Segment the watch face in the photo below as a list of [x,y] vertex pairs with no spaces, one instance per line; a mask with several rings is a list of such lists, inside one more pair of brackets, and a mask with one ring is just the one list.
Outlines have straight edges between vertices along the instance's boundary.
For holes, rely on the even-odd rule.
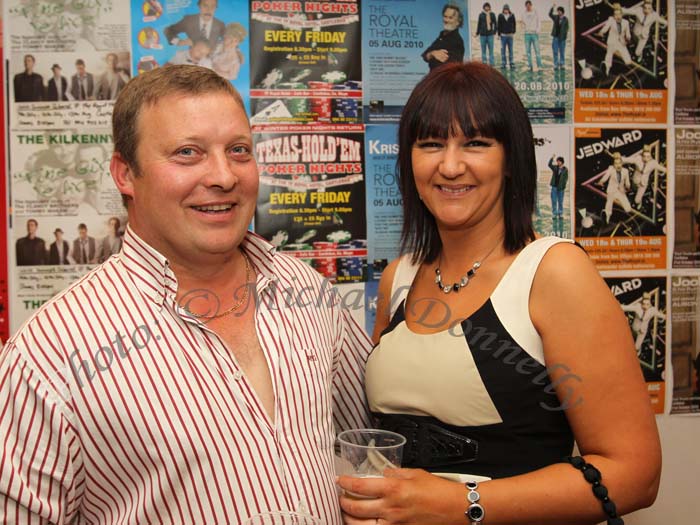
[[480,496],[478,492],[470,492],[467,494],[467,498],[470,503],[475,503],[479,500]]
[[476,521],[480,521],[484,516],[484,510],[482,506],[478,504],[472,504],[468,509],[468,517],[472,520]]

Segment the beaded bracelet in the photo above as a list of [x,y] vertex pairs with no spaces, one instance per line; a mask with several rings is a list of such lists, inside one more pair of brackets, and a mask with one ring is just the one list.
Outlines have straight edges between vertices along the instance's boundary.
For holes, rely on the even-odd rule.
[[573,457],[569,456],[564,458],[564,461],[569,463],[577,469],[581,471],[586,481],[592,485],[592,490],[595,497],[600,500],[604,511],[608,517],[607,521],[607,525],[624,525],[623,519],[617,516],[616,504],[608,497],[608,489],[601,483],[602,477],[600,471],[591,464],[587,463],[584,458],[579,456]]

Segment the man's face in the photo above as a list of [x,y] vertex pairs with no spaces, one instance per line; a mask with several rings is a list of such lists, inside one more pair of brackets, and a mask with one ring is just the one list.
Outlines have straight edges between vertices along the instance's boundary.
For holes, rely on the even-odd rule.
[[62,242],[63,238],[63,233],[58,231],[54,233],[57,244],[58,243]]
[[130,224],[136,233],[175,263],[190,266],[198,261],[206,264],[233,253],[243,238],[254,213],[258,188],[258,170],[253,153],[251,130],[244,110],[230,94],[218,92],[195,96],[179,94],[170,95],[141,110],[136,126],[139,139],[136,155],[139,176],[130,176],[122,192],[132,197],[128,211]]
[[458,12],[454,9],[449,8],[444,11],[443,18],[444,29],[451,31],[457,28],[459,24],[459,17]]
[[644,311],[648,310],[651,306],[651,300],[647,298],[643,298],[641,304],[642,310]]
[[83,76],[85,73],[86,68],[84,64],[77,64],[76,67],[77,72],[79,76]]
[[61,68],[59,67],[57,67],[52,69],[54,77],[57,78],[59,78],[61,74]]
[[78,233],[79,231],[79,237],[81,240],[85,240],[87,237],[87,228],[79,228]]
[[29,237],[34,237],[36,233],[37,229],[37,223],[34,221],[28,221],[27,224],[27,230]]
[[212,19],[216,9],[217,5],[217,0],[201,0],[199,6],[200,12],[200,16],[207,21]]
[[490,6],[484,6],[483,9],[486,13],[490,12],[491,9]]
[[118,226],[118,221],[115,219],[110,219],[108,223],[109,230],[111,233],[116,234]]
[[643,6],[643,13],[646,15],[650,14],[653,10],[652,5],[647,3],[646,2]]
[[204,42],[197,42],[191,47],[190,51],[190,55],[193,61],[198,62],[207,57],[209,53],[210,49],[208,45]]
[[24,63],[25,71],[28,72],[32,72],[35,63],[34,59],[30,56],[25,56],[24,59]]
[[528,2],[528,3],[525,4],[526,9],[527,11],[531,11],[532,9],[532,4]]
[[556,163],[558,167],[560,167],[561,168],[564,164],[561,160],[557,159]]
[[644,162],[647,162],[651,160],[651,153],[647,151],[646,151],[642,153],[642,157]]
[[613,14],[614,18],[617,22],[620,22],[622,18],[622,11],[620,10],[615,10]]
[[620,170],[622,167],[622,161],[620,158],[616,158],[613,162],[613,165],[616,170]]
[[109,69],[111,70],[115,69],[116,63],[117,63],[117,59],[116,55],[112,54],[108,54],[106,58],[106,61]]

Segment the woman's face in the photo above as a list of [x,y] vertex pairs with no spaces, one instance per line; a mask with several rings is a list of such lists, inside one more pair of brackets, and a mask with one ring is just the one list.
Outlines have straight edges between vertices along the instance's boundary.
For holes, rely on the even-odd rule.
[[503,223],[503,190],[505,159],[505,151],[503,145],[494,139],[485,137],[466,137],[460,130],[458,134],[445,138],[429,138],[416,141],[412,148],[412,163],[414,178],[418,192],[423,202],[436,220],[439,230],[452,230],[472,227],[485,221],[493,226]]

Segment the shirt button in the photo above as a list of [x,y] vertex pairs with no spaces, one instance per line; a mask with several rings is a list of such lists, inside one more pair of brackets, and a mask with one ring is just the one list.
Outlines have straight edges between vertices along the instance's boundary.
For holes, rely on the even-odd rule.
[[234,380],[239,381],[241,380],[243,376],[243,372],[239,370],[233,374],[233,376]]

